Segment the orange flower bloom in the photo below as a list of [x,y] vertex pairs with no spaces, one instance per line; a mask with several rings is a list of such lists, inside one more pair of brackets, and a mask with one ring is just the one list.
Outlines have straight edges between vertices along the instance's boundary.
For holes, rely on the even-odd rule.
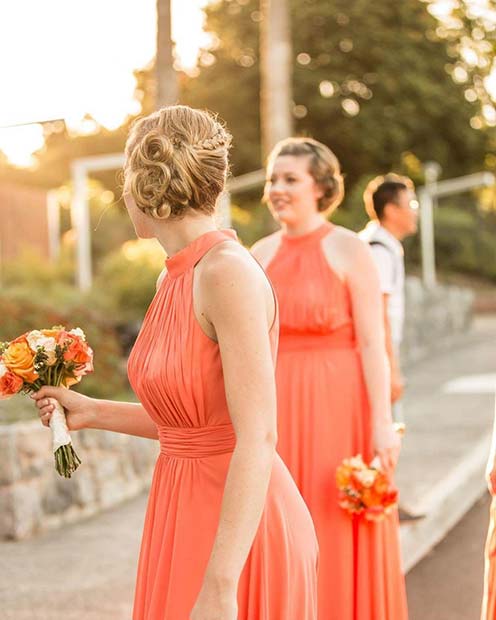
[[382,498],[380,494],[376,492],[373,488],[364,488],[362,492],[362,503],[368,508],[375,506],[380,506]]
[[17,393],[22,389],[23,381],[21,377],[13,373],[8,371],[0,377],[0,398],[7,398]]
[[83,341],[75,337],[70,343],[66,351],[64,352],[63,357],[65,361],[72,361],[78,365],[82,364],[86,364],[92,361],[92,352],[88,345]]
[[397,504],[398,492],[387,475],[375,465],[365,463],[360,455],[350,459],[345,459],[336,471],[336,479],[338,491],[338,502],[341,507],[352,515],[360,515],[371,521],[377,521],[383,519],[393,508]]
[[336,479],[338,488],[343,488],[349,486],[352,472],[350,468],[345,465],[341,465],[337,470],[336,475]]
[[38,374],[34,369],[33,364],[34,354],[31,350],[25,337],[21,336],[10,343],[9,347],[3,352],[3,362],[11,372],[28,382],[33,382],[38,378]]

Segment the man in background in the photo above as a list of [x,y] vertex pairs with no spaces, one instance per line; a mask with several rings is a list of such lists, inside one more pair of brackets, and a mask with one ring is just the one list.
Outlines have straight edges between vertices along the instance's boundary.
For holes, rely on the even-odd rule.
[[[415,234],[417,230],[418,203],[416,200],[413,185],[410,180],[394,175],[386,175],[372,180],[368,185],[364,194],[365,205],[370,221],[359,236],[370,245],[378,270],[384,305],[384,321],[386,336],[386,346],[391,369],[391,402],[398,405],[404,389],[404,383],[401,371],[399,355],[403,335],[405,296],[405,281],[404,250],[401,242],[408,236]],[[397,406],[393,414],[396,422],[404,422]]]
[[[369,183],[364,193],[364,202],[370,221],[364,230],[359,233],[360,238],[370,245],[378,270],[384,306],[384,323],[386,339],[386,348],[391,370],[391,401],[393,405],[393,419],[400,430],[404,430],[404,419],[400,400],[404,390],[404,381],[400,364],[400,347],[403,336],[405,297],[405,276],[404,253],[402,242],[405,238],[417,232],[418,204],[415,195],[413,183],[408,179],[391,174],[375,178]],[[400,507],[400,519],[405,520],[416,518]]]

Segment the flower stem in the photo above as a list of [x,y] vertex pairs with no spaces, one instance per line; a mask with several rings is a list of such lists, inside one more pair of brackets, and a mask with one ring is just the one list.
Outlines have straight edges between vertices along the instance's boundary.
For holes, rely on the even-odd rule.
[[67,478],[71,478],[72,474],[74,473],[81,463],[81,461],[71,445],[73,444],[68,444],[58,448],[54,454],[55,462],[55,467],[60,476]]

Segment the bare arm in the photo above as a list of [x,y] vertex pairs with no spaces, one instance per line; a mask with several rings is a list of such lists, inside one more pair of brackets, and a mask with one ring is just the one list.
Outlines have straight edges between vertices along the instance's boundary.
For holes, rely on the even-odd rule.
[[492,439],[489,457],[486,469],[486,477],[488,484],[489,490],[493,496],[496,496],[496,402],[495,404],[495,413],[493,425]]
[[47,386],[42,388],[32,397],[36,402],[42,422],[47,427],[54,407],[49,399],[54,398],[66,409],[66,418],[69,430],[79,430],[85,428],[90,428],[111,431],[153,439],[158,439],[157,428],[142,405],[138,403],[123,402],[93,399],[73,391],[58,387]]
[[390,366],[391,378],[391,402],[393,403],[397,401],[402,395],[404,387],[400,369],[399,362],[396,358],[396,354],[392,342],[391,330],[388,309],[389,299],[390,295],[382,293],[383,305],[384,323],[385,335],[386,351]]
[[375,448],[386,468],[390,469],[395,466],[399,451],[399,437],[393,432],[390,396],[390,370],[387,360],[385,344],[383,303],[381,295],[377,271],[369,248],[357,238],[351,237],[347,240],[348,247],[346,253],[345,276],[349,285],[355,329],[360,350],[365,380],[372,413],[372,419]]
[[158,434],[157,427],[143,406],[139,403],[122,402],[107,400],[95,400],[96,411],[93,422],[86,427],[91,428],[110,431],[152,439],[158,439]]
[[276,254],[281,242],[281,232],[277,232],[256,242],[250,249],[251,254],[253,255],[264,269],[268,266]]
[[276,397],[274,371],[270,348],[268,315],[273,305],[272,293],[265,277],[253,260],[240,248],[233,250],[221,250],[203,274],[201,290],[205,292],[203,306],[205,315],[214,327],[221,354],[227,401],[237,440],[227,475],[218,529],[204,579],[203,587],[192,614],[192,620],[207,618],[237,618],[224,597],[232,602],[236,595],[238,581],[256,533],[263,510],[275,453],[276,437]]

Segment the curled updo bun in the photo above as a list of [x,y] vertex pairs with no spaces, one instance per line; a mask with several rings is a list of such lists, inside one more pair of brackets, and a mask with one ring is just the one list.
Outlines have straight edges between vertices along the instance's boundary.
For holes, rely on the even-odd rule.
[[330,212],[339,206],[344,196],[344,183],[340,168],[339,160],[327,146],[311,138],[299,137],[291,137],[277,143],[269,156],[267,168],[271,169],[277,157],[282,156],[309,156],[309,172],[323,192],[322,197],[318,199],[317,207],[319,212]]
[[137,121],[131,129],[126,145],[126,161],[125,172],[127,184],[138,208],[143,212],[155,218],[181,217],[189,208],[211,214],[214,210],[217,198],[224,188],[228,164],[228,153],[232,137],[217,120],[207,112],[180,105],[166,107]]

